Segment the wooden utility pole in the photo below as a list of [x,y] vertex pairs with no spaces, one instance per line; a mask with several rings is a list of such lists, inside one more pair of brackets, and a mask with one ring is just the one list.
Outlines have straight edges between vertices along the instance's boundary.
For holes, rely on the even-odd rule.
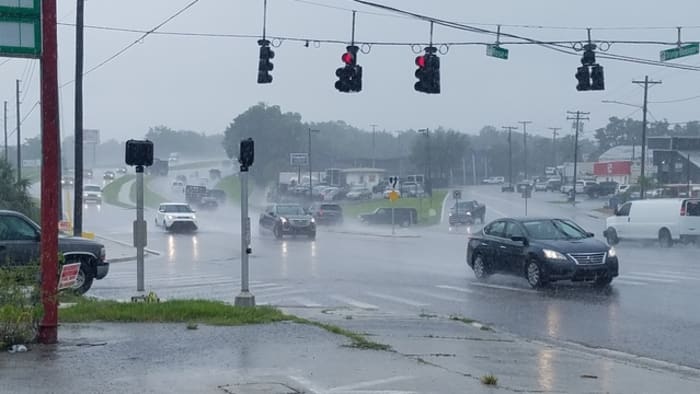
[[659,81],[655,81],[651,80],[646,75],[644,81],[633,81],[633,83],[645,86],[644,87],[643,118],[642,131],[641,160],[641,171],[640,175],[641,179],[640,184],[640,198],[645,199],[645,186],[646,181],[645,174],[646,148],[647,117],[648,91],[649,85],[660,84],[663,82]]
[[567,111],[567,114],[576,116],[567,117],[567,120],[575,120],[575,131],[574,154],[574,172],[573,177],[572,200],[572,204],[576,204],[576,188],[577,174],[578,152],[578,142],[580,126],[580,120],[588,120],[590,119],[584,115],[588,115],[591,113],[578,111],[573,112],[571,111]]

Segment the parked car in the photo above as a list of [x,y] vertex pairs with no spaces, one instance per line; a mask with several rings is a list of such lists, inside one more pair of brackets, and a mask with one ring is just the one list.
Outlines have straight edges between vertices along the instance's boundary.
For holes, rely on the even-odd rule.
[[292,204],[286,203],[284,204],[277,204],[271,205],[265,208],[264,212],[260,214],[259,223],[259,228],[261,232],[270,231],[276,239],[282,239],[284,235],[304,235],[313,240],[316,238],[316,225],[314,217],[309,214],[298,204]]
[[389,180],[382,180],[372,187],[372,192],[375,193],[381,193],[388,188],[392,187],[391,186],[388,181]]
[[459,225],[470,225],[475,223],[477,219],[484,224],[486,206],[481,204],[474,200],[471,201],[458,201],[451,208],[448,221],[450,226]]
[[110,170],[107,170],[103,175],[103,180],[107,181],[111,181],[115,179],[115,175],[116,176],[114,172]]
[[514,192],[515,190],[515,186],[511,184],[505,184],[501,186],[501,192]]
[[186,203],[179,203],[169,202],[167,203],[161,203],[154,219],[156,226],[161,226],[167,231],[176,231],[180,230],[187,231],[196,231],[198,228],[197,219],[194,210]]
[[361,222],[368,224],[397,224],[403,227],[407,227],[417,223],[417,210],[414,208],[393,208],[393,220],[392,217],[392,208],[378,208],[374,211],[370,213],[360,215],[359,218]]
[[403,182],[400,187],[399,190],[402,196],[407,197],[425,197],[425,191],[422,185],[416,182]]
[[472,268],[477,279],[482,280],[495,273],[502,273],[525,277],[532,288],[540,288],[551,282],[560,280],[583,281],[593,281],[596,285],[605,286],[618,276],[619,266],[615,249],[594,238],[593,234],[586,231],[571,220],[555,218],[526,218],[522,219],[504,218],[490,223],[468,241],[466,259],[468,266]]
[[606,218],[606,228],[604,235],[610,245],[614,245],[623,240],[658,240],[662,247],[670,247],[676,242],[687,242],[700,240],[700,198],[673,198],[669,199],[635,200],[626,202],[618,207],[614,216]]
[[92,184],[87,184],[83,186],[83,193],[82,197],[85,204],[93,203],[98,204],[102,204],[102,190],[101,186]]
[[489,177],[482,180],[482,183],[487,184],[501,184],[505,182],[505,178],[501,176],[497,176],[495,177]]
[[337,187],[331,187],[333,186],[325,188],[321,194],[321,199],[324,201],[330,201],[339,200],[341,195],[341,188]]
[[365,187],[354,187],[346,194],[346,198],[350,200],[356,200],[371,199],[372,195],[372,194],[371,190]]
[[560,179],[558,178],[551,178],[547,180],[547,191],[558,191],[561,189],[562,183]]
[[[40,229],[38,225],[23,214],[14,211],[0,210],[0,266],[25,265],[38,261],[40,255]],[[59,236],[58,243],[59,252],[65,257],[65,264],[81,263],[79,274],[73,289],[80,294],[87,292],[95,279],[99,280],[104,278],[109,272],[109,264],[106,259],[106,252],[103,244],[83,238],[75,237]]]
[[589,183],[585,184],[584,189],[584,193],[588,195],[591,198],[596,198],[600,196],[607,196],[612,195],[616,193],[618,189],[618,182],[605,182],[595,183]]
[[548,181],[544,180],[539,180],[541,181],[537,181],[534,185],[534,190],[537,191],[547,191],[549,186]]
[[317,224],[339,225],[343,223],[343,212],[342,208],[339,204],[319,203],[314,203],[309,210],[309,211],[312,216]]
[[527,189],[532,190],[534,185],[532,185],[534,184],[530,181],[525,180],[527,181],[522,181],[517,183],[516,186],[516,191],[519,193],[521,193]]

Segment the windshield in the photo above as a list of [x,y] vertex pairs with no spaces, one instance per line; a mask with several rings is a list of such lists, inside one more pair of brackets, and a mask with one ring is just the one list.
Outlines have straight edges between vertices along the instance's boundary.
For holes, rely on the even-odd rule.
[[175,213],[188,213],[193,212],[191,208],[187,205],[164,205],[164,212]]
[[466,201],[468,202],[460,202],[456,204],[453,206],[453,210],[468,210],[473,208],[476,206],[475,202],[471,201]]
[[97,192],[101,192],[101,190],[102,190],[100,186],[89,185],[85,185],[83,189],[84,191]]
[[567,221],[556,219],[540,220],[526,221],[522,222],[530,238],[538,240],[565,240],[582,239],[587,237],[586,232]]
[[304,211],[302,207],[298,205],[278,205],[276,208],[276,213],[281,216],[290,215],[303,215]]

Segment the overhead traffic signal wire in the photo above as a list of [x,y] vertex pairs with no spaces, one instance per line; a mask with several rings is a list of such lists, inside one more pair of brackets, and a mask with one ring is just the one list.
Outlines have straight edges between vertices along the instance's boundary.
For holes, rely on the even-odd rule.
[[[150,35],[154,33],[163,26],[177,17],[198,3],[201,0],[192,0],[192,1],[151,29],[145,32],[137,39],[101,62],[87,70],[82,74],[84,76],[102,67],[118,57],[143,40]],[[74,79],[61,85],[61,88],[66,86],[74,82]]]

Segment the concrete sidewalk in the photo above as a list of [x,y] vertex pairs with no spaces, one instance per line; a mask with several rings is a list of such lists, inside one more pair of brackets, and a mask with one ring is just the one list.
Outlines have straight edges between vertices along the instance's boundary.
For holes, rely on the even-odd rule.
[[[96,324],[62,325],[59,330],[60,344],[51,346],[33,345],[28,353],[0,354],[1,391],[11,393],[65,393],[84,392],[107,393],[317,393],[350,394],[373,393],[393,394],[410,393],[505,393],[520,392],[695,393],[700,385],[700,373],[696,370],[609,354],[599,354],[579,348],[574,349],[528,341],[471,324],[435,317],[416,317],[411,320],[390,315],[373,316],[345,311],[325,311],[326,319],[347,328],[369,333],[369,340],[390,344],[394,351],[379,351],[350,348],[346,339],[316,327],[291,323],[234,327],[201,326],[196,330],[188,330],[184,324]],[[486,386],[479,381],[484,374],[493,374],[498,380],[497,386]]]

